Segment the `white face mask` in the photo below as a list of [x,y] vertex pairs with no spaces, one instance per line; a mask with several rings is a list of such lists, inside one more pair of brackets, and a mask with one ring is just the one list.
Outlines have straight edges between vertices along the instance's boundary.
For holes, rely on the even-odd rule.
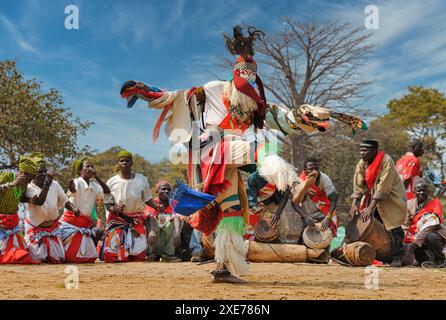
[[250,70],[246,69],[244,70],[240,70],[240,77],[241,77],[247,80],[248,82],[255,83],[256,77],[256,73]]

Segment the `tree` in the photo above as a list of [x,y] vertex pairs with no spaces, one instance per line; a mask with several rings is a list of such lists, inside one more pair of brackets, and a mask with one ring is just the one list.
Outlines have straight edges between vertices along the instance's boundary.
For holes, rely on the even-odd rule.
[[438,168],[444,181],[446,174],[446,165],[444,155],[446,148],[445,142],[446,136],[446,99],[445,95],[434,88],[424,88],[421,86],[409,86],[407,94],[400,98],[391,100],[387,105],[389,113],[384,117],[395,126],[399,126],[408,132],[412,136],[421,139],[425,146],[426,153],[424,158]]
[[88,121],[83,122],[78,118],[74,118],[71,112],[62,107],[63,101],[60,95],[56,89],[51,89],[47,92],[42,91],[41,84],[34,79],[24,80],[23,75],[16,67],[16,61],[12,60],[0,61],[0,170],[17,168],[19,156],[34,151],[44,153],[54,167],[59,168],[67,164],[69,160],[78,154],[77,142],[78,136],[85,133],[92,123]]
[[[355,103],[364,97],[364,89],[371,81],[360,80],[360,68],[374,45],[370,42],[371,33],[364,33],[363,28],[353,28],[350,24],[303,22],[284,17],[284,30],[277,34],[264,37],[257,44],[258,62],[266,66],[268,74],[263,76],[265,88],[281,103],[290,108],[296,108],[305,103],[324,106],[329,105],[334,109],[352,111],[357,107]],[[291,136],[291,158],[294,166],[306,159],[309,150],[304,147],[312,136],[302,135]]]

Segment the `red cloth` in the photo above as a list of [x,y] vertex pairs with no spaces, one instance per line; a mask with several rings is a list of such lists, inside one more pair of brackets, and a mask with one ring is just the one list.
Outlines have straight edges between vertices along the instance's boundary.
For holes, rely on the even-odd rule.
[[413,182],[414,177],[418,176],[422,177],[421,165],[419,160],[412,152],[408,152],[397,161],[396,165],[396,169],[403,181],[410,180],[409,184],[406,190],[407,200],[415,198]]
[[260,215],[257,213],[250,211],[249,218],[249,222],[251,226],[255,227],[258,223],[260,220]]
[[161,126],[164,121],[169,110],[171,109],[172,105],[173,104],[168,104],[170,105],[165,106],[156,123],[154,127],[152,135],[153,135],[153,143],[155,144],[157,141],[159,137],[159,134]]
[[[39,264],[41,261],[36,261],[32,259],[26,247],[26,245],[22,235],[19,233],[15,233],[8,238],[5,250],[5,254],[3,255],[0,254],[0,264]],[[0,224],[3,229],[12,229],[16,227],[19,222],[19,218],[17,213],[12,214],[0,214]],[[14,245],[15,240],[17,240],[18,246]]]
[[27,235],[30,237],[31,237],[39,233],[40,232],[46,232],[50,233],[54,231],[60,224],[59,220],[54,221],[52,225],[48,227],[44,228],[36,226],[34,226],[27,220],[25,221],[28,223],[29,227],[27,231]]
[[[228,152],[229,144],[223,138],[220,143],[220,149],[214,161],[210,161],[212,158],[214,152],[217,152],[216,147],[211,150],[208,157],[207,161],[202,161],[201,168],[202,178],[204,182],[203,192],[215,195],[227,189],[231,184],[230,180],[225,180],[225,172],[226,168],[225,153]],[[206,179],[208,175],[209,179]]]
[[[130,255],[126,257],[125,249],[121,243],[117,249],[120,253],[105,252],[103,256],[103,260],[107,263],[121,262],[136,261],[144,261],[147,253],[143,252],[136,256]],[[124,231],[123,227],[127,227],[128,222],[118,215],[114,213],[110,212],[107,219],[107,226],[111,226],[115,225],[116,232],[122,240],[122,234]],[[140,212],[134,212],[132,213],[125,213],[125,215],[131,217],[134,222],[131,226],[139,235],[145,234],[146,230],[144,224],[145,218],[144,213]],[[110,247],[112,239],[111,233],[107,232],[104,244],[105,247]],[[116,228],[116,226],[116,224],[121,225]]]
[[414,217],[411,225],[407,231],[404,241],[405,243],[409,243],[413,242],[418,231],[417,224],[424,214],[435,214],[440,219],[440,223],[444,223],[444,220],[442,210],[442,206],[438,198],[434,198],[423,207]]
[[[37,234],[41,232],[46,232],[50,233],[52,232],[60,226],[60,224],[59,220],[54,221],[52,225],[46,228],[45,228],[34,226],[28,221],[30,220],[26,220],[26,221],[29,226],[27,233],[28,237],[32,237]],[[48,254],[46,259],[48,263],[61,263],[62,261],[51,256],[51,241],[48,241],[52,238],[54,241],[58,241],[57,237],[53,236],[43,236],[40,241],[46,245],[47,251]],[[31,241],[32,243],[37,241],[33,240],[35,241]]]
[[379,150],[375,158],[371,164],[367,167],[366,172],[366,179],[367,191],[362,199],[359,208],[359,212],[363,212],[364,209],[368,207],[372,199],[371,191],[382,168],[382,164],[384,156],[384,153],[380,151]]
[[64,221],[70,224],[79,228],[91,228],[93,225],[93,221],[91,217],[86,215],[80,214],[78,218],[74,213],[68,210],[64,211],[63,220]]
[[232,115],[230,112],[230,103],[228,99],[224,94],[222,97],[227,113],[225,117],[219,125],[220,128],[225,129],[235,130],[237,129],[242,131],[240,132],[243,132],[250,127],[251,123],[249,122],[239,122],[236,118],[232,117]]
[[266,100],[265,98],[263,84],[261,80],[257,75],[256,79],[256,83],[260,93],[259,95],[256,91],[249,83],[245,78],[240,77],[240,70],[233,70],[233,83],[237,90],[246,95],[252,98],[256,102],[258,107],[255,113],[254,125],[260,129],[264,128],[263,127],[266,114]]
[[[83,236],[80,232],[75,232],[71,239],[70,243],[68,247],[65,252],[65,262],[70,263],[94,263],[97,258],[81,258],[77,257],[77,254],[81,245]],[[93,227],[93,222],[90,216],[80,214],[77,218],[74,213],[66,209],[63,216],[63,221],[68,223],[79,228],[89,228]]]
[[[315,203],[319,210],[325,214],[325,216],[327,216],[330,210],[330,206],[331,202],[328,198],[325,192],[318,187],[316,183],[310,187],[314,192],[314,193],[310,198],[313,203]],[[332,232],[333,236],[336,236],[337,232],[338,222],[336,218],[335,221],[331,220],[329,225],[330,229]],[[302,171],[299,177],[301,180],[305,181],[307,176],[306,175],[305,171]]]
[[223,213],[219,205],[212,206],[211,204],[210,208],[204,208],[190,216],[187,221],[192,227],[200,231],[205,235],[208,235],[215,231],[219,223],[223,217]]
[[[140,212],[134,212],[132,213],[125,213],[125,215],[132,218],[134,222],[132,226],[134,230],[140,234],[140,235],[145,233],[145,226],[144,224],[145,220],[144,213]],[[108,216],[107,223],[108,224],[114,220],[114,221],[118,221],[125,224],[128,222],[118,215],[114,213],[110,212]]]
[[0,214],[0,225],[2,225],[3,229],[12,229],[16,227],[19,223],[19,217],[17,213],[13,213],[15,214]]
[[382,164],[384,156],[384,154],[382,151],[378,151],[378,152],[375,158],[371,164],[367,167],[366,172],[366,184],[369,191],[372,189],[380,172],[382,168]]
[[[162,212],[160,212],[154,208],[150,207],[151,206],[146,205],[144,214],[145,216],[146,217],[151,216],[153,217],[161,213]],[[165,209],[163,213],[168,214],[173,214],[174,212],[173,208],[169,205]],[[158,205],[160,204],[160,199],[157,197],[158,198],[154,198],[154,202]]]

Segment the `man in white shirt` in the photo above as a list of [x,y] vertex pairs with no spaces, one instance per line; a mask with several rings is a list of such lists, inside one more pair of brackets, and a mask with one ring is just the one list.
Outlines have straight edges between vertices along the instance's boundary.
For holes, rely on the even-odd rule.
[[107,210],[107,223],[105,240],[101,252],[101,261],[110,262],[143,261],[146,257],[146,251],[148,247],[144,213],[146,205],[159,210],[159,206],[154,201],[151,194],[149,182],[145,176],[132,172],[133,156],[130,152],[124,150],[118,153],[117,157],[119,173],[108,180],[107,185],[111,192],[110,201],[105,202]]
[[93,263],[98,257],[98,253],[96,248],[96,244],[100,237],[100,230],[93,225],[91,214],[94,206],[98,198],[104,199],[104,194],[108,195],[110,191],[106,184],[101,180],[97,174],[92,160],[86,157],[77,160],[73,162],[73,173],[79,177],[69,181],[69,188],[68,195],[70,200],[79,212],[74,212],[70,210],[65,211],[62,220],[62,225],[61,227],[65,250],[65,261],[72,263]]
[[48,170],[42,154],[33,154],[33,159],[39,167],[39,172],[28,186],[25,194],[28,204],[28,210],[25,219],[25,226],[26,234],[25,239],[29,247],[29,251],[32,258],[39,261],[50,263],[62,263],[65,259],[65,254],[59,220],[60,215],[58,210],[64,207],[74,212],[76,211],[72,204],[68,199],[63,189],[57,181],[53,180],[54,174],[54,170]]

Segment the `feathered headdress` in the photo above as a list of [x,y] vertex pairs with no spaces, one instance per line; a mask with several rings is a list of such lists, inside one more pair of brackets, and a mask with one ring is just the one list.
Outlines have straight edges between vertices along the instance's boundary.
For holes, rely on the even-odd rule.
[[[223,34],[226,46],[230,53],[239,56],[236,60],[233,66],[232,80],[237,90],[250,97],[258,104],[258,110],[254,114],[254,127],[262,129],[265,120],[266,110],[266,101],[264,91],[263,84],[260,78],[257,74],[257,64],[253,58],[254,54],[254,41],[265,35],[262,31],[258,30],[252,26],[248,28],[248,36],[244,36],[242,32],[242,27],[236,25],[233,29],[234,36],[231,39],[228,35]],[[255,82],[259,92],[257,92],[247,80],[240,76],[242,70],[249,70],[257,75]]]
[[233,38],[231,38],[227,35],[223,34],[225,41],[226,46],[229,52],[234,55],[238,55],[242,56],[245,60],[253,57],[255,53],[254,52],[254,47],[253,47],[255,39],[260,39],[261,36],[265,36],[265,34],[261,31],[252,26],[248,28],[248,36],[244,36],[242,31],[242,27],[238,26],[233,26]]

